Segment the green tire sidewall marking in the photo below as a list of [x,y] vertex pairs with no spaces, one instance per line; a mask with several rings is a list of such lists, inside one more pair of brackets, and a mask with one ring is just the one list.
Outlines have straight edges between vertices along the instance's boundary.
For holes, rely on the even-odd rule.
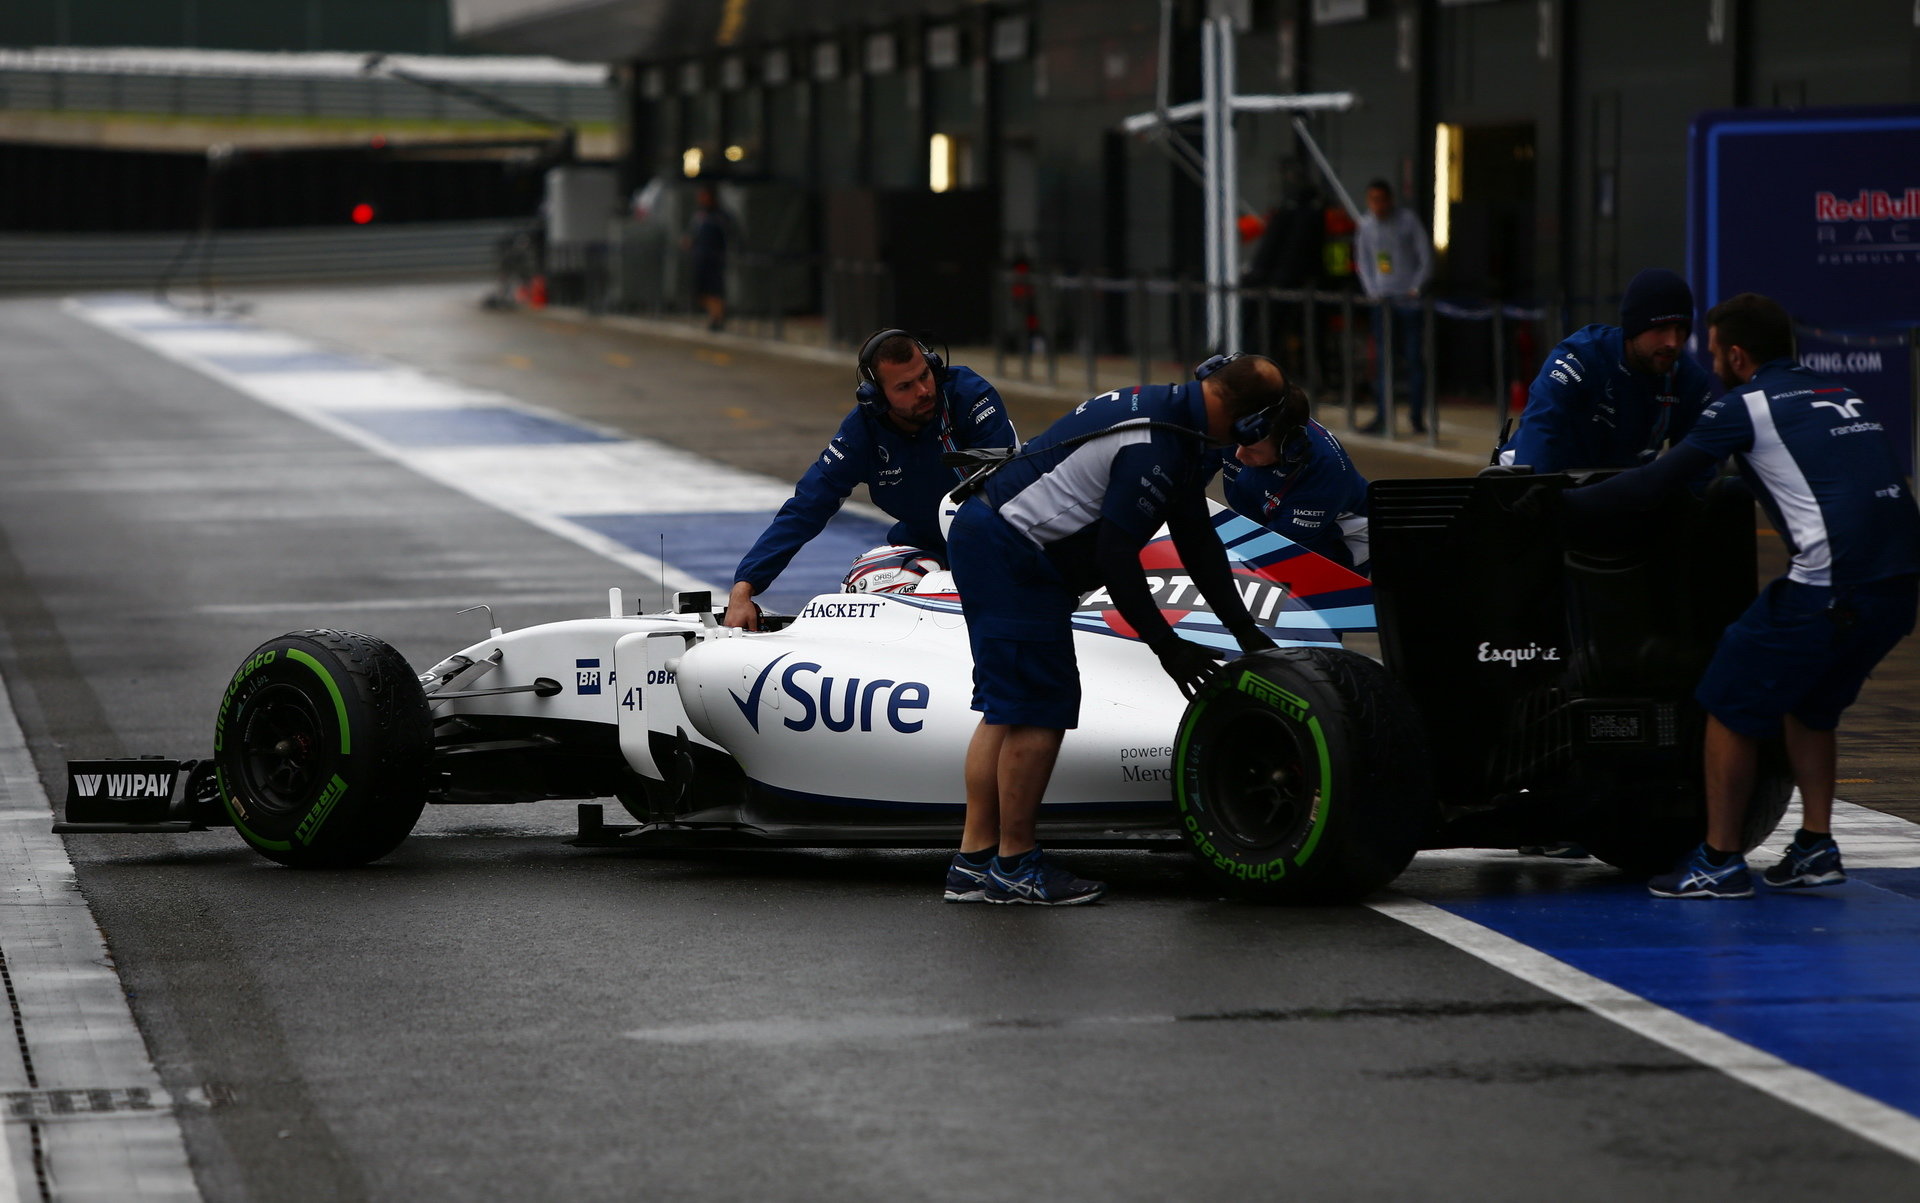
[[288,658],[304,664],[312,670],[325,686],[333,702],[340,734],[340,754],[345,756],[350,754],[350,727],[343,698],[335,681],[316,659],[299,649],[289,649]]
[[[1313,738],[1318,766],[1320,790],[1318,819],[1312,824],[1308,837],[1290,861],[1295,868],[1301,866],[1310,858],[1326,828],[1327,810],[1332,801],[1331,754],[1325,734],[1317,716],[1309,714],[1305,723]],[[1175,763],[1184,765],[1193,732],[1208,706],[1203,702],[1195,706],[1181,726],[1175,752]],[[1189,782],[1187,773],[1181,772],[1175,775],[1177,809],[1184,814],[1194,809],[1189,803]],[[1265,696],[1259,691],[1244,688],[1245,680],[1255,675],[1250,671],[1243,674],[1235,689],[1256,697]],[[1269,864],[1281,864],[1283,874],[1290,859],[1284,856]],[[1276,692],[1283,692],[1263,680],[1260,682]]]
[[[318,661],[309,654],[296,648],[287,650],[287,659],[300,662],[310,668],[324,685],[333,703],[340,732],[340,751],[343,756],[351,753],[351,733],[343,697],[336,682]],[[262,848],[278,851],[288,850],[293,846],[291,840],[274,840],[263,837],[247,826],[230,801],[231,793],[224,771],[216,766],[223,805],[237,830],[251,842]]]
[[1326,827],[1328,808],[1332,800],[1330,754],[1327,742],[1317,716],[1307,718],[1307,725],[1314,738],[1318,760],[1320,793],[1318,819],[1312,823],[1309,836],[1293,859],[1295,866],[1303,865],[1312,854]]
[[[1175,766],[1185,765],[1187,749],[1191,741],[1192,732],[1209,704],[1203,701],[1195,705],[1181,725],[1174,754]],[[1178,811],[1185,812],[1189,810],[1187,772],[1175,772],[1175,799]]]

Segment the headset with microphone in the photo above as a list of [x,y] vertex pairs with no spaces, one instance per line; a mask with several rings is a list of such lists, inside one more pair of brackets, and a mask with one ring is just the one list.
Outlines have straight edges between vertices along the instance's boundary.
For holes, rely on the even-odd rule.
[[[1307,406],[1304,394],[1294,382],[1288,379],[1280,402],[1237,419],[1232,425],[1231,436],[1234,443],[1241,446],[1253,445],[1273,436],[1282,464],[1290,467],[1305,459],[1307,448],[1304,437]],[[1244,351],[1211,356],[1195,367],[1193,375],[1196,381],[1203,381],[1216,372],[1244,356]],[[1299,403],[1300,421],[1281,424],[1287,419],[1283,410],[1296,399]]]
[[902,337],[910,339],[921,352],[937,383],[944,381],[944,360],[918,337],[903,329],[887,328],[870,335],[863,343],[857,356],[857,377],[856,398],[861,408],[875,418],[885,417],[890,411],[890,405],[882,391],[874,364],[874,357],[881,346],[891,338]]

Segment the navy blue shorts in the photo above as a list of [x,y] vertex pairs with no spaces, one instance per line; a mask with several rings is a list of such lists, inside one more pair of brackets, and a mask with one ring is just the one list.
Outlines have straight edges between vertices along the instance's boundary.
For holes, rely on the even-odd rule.
[[1812,731],[1832,731],[1878,662],[1915,627],[1916,606],[1920,601],[1920,578],[1908,576],[1840,589],[1805,585],[1783,578],[1771,583],[1740,618],[1727,628],[1694,696],[1707,711],[1735,733],[1764,739],[1778,733],[1783,716],[1790,714]]
[[1061,579],[1043,552],[1013,529],[985,502],[973,497],[955,515],[948,541],[949,560],[966,618],[974,660],[973,709],[981,711],[986,722],[998,725],[1030,725],[1064,730],[1076,727],[1081,693],[1070,618],[1080,599]]

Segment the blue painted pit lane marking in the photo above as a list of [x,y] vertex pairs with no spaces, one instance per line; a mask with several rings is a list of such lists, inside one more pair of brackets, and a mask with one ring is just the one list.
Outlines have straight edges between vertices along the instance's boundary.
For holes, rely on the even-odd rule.
[[1920,1115],[1920,925],[1920,869],[1867,869],[1842,886],[1806,891],[1773,891],[1758,882],[1754,900],[1705,902],[1653,899],[1638,882],[1591,883],[1572,890],[1433,901],[1435,905],[1727,1036],[1910,1115]]
[[[661,536],[665,537],[664,559],[688,574],[729,588],[741,558],[770,523],[774,515],[763,512],[571,515],[565,519],[647,555],[662,555]],[[767,609],[794,614],[819,593],[840,593],[848,565],[859,555],[886,542],[890,524],[842,511],[798,553],[765,594],[756,599]]]
[[504,406],[474,406],[449,408],[389,408],[333,411],[334,418],[365,430],[392,445],[403,448],[429,448],[618,442],[616,437],[550,417]]
[[209,365],[237,375],[301,372],[384,372],[392,370],[389,365],[361,357],[325,351],[284,351],[280,352],[247,352],[205,353],[197,356]]

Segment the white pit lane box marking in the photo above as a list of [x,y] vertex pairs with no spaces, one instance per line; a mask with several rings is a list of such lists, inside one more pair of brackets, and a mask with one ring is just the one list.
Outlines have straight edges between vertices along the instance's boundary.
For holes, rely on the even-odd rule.
[[[1920,1163],[1920,1119],[1681,1015],[1498,932],[1414,897],[1390,897],[1367,905],[1551,993],[1906,1158]],[[1837,799],[1833,810],[1833,830],[1850,869],[1920,869],[1920,825]],[[1421,852],[1421,860],[1484,863],[1489,854],[1481,848]],[[1798,816],[1798,791],[1779,830],[1790,832]]]
[[[773,512],[791,495],[792,483],[741,471],[652,440],[600,430],[614,441],[554,446],[527,443],[504,447],[401,447],[350,420],[353,414],[428,409],[503,408],[566,425],[591,428],[591,423],[497,392],[431,376],[418,369],[354,354],[354,370],[313,370],[296,365],[269,372],[236,372],[213,360],[200,348],[218,345],[220,355],[340,355],[334,350],[270,328],[223,322],[215,331],[180,328],[181,313],[155,303],[120,296],[67,299],[65,309],[76,317],[214,379],[241,394],[302,419],[440,483],[566,539],[628,569],[661,581],[668,590],[724,592],[729,583],[705,581],[644,550],[637,550],[571,519],[605,513]],[[849,499],[843,511],[882,521],[891,521],[871,503]]]
[[48,830],[53,816],[4,687],[0,682],[0,896],[0,942],[17,1025],[12,1039],[0,1039],[0,1085],[11,1102],[4,1114],[5,1156],[0,1156],[0,1201],[40,1197],[33,1148],[37,1128],[44,1164],[56,1198],[171,1201],[200,1199],[171,1099],[150,1060],[95,921],[80,892],[64,844]]

